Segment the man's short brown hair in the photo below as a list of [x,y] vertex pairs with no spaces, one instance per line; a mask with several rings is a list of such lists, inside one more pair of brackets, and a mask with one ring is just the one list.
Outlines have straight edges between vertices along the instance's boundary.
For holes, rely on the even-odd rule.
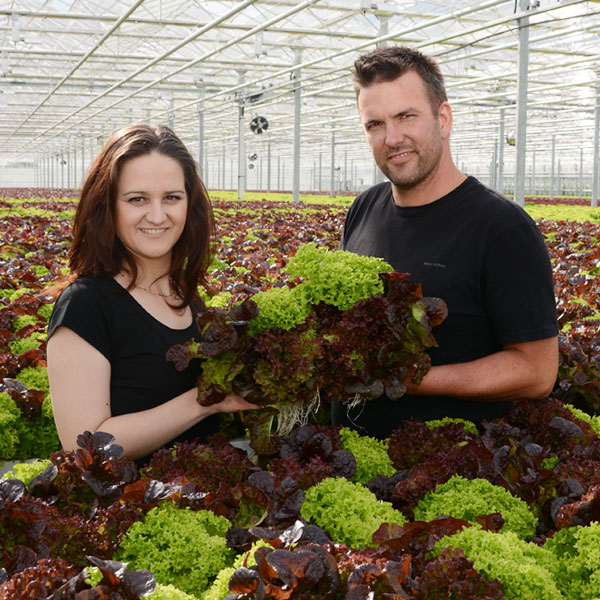
[[375,83],[392,81],[409,71],[413,71],[419,75],[424,82],[432,109],[435,113],[441,103],[447,101],[447,97],[445,89],[443,76],[436,61],[416,50],[404,46],[381,47],[367,54],[361,56],[355,61],[352,73],[355,91],[358,97],[361,88],[365,88]]

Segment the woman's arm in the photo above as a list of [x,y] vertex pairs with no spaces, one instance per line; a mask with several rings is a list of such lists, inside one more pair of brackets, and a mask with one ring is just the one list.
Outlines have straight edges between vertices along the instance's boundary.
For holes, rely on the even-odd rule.
[[140,412],[111,417],[110,410],[110,363],[99,351],[67,327],[58,327],[48,342],[47,348],[48,370],[53,411],[60,440],[64,450],[77,449],[76,437],[87,430],[91,432],[102,431],[113,434],[116,443],[123,447],[125,457],[134,460],[150,453],[164,445],[203,419],[218,412],[222,413],[259,408],[232,393],[219,403],[205,408],[197,403],[197,389],[193,388],[156,407]]

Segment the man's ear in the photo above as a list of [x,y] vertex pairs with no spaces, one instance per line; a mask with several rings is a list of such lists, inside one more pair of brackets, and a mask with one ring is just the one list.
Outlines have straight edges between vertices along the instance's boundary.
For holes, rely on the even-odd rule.
[[442,102],[438,109],[438,117],[440,125],[440,130],[443,138],[449,137],[451,132],[453,120],[451,107],[448,102]]

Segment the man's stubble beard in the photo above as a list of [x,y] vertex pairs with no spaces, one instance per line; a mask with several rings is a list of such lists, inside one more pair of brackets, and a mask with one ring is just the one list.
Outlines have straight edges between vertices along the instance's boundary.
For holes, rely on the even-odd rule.
[[[443,142],[441,138],[436,136],[435,140],[424,148],[409,148],[416,152],[417,164],[404,177],[399,173],[394,173],[394,168],[389,166],[386,159],[388,155],[398,152],[398,149],[389,150],[381,162],[384,164],[378,164],[379,168],[395,187],[402,191],[408,191],[416,187],[431,177],[438,167],[441,161],[443,150]],[[399,170],[401,171],[406,168],[401,166]]]

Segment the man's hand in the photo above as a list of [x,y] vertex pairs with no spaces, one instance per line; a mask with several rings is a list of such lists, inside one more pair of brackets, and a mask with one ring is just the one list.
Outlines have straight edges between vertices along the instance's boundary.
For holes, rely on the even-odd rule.
[[405,381],[407,393],[418,395],[444,395],[487,402],[543,398],[550,394],[555,384],[558,368],[558,337],[553,337],[540,340],[507,345],[499,352],[470,362],[432,367],[419,386],[413,383],[409,375]]

